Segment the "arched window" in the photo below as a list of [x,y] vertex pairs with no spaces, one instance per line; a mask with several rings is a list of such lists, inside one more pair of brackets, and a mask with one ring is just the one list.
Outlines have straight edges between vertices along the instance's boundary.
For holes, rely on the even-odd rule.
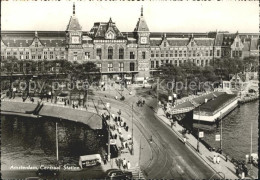
[[108,49],[108,59],[113,59],[113,49],[114,48],[110,47]]
[[124,59],[124,48],[120,48],[119,51],[119,59]]
[[130,71],[135,71],[135,63],[131,62],[130,65]]

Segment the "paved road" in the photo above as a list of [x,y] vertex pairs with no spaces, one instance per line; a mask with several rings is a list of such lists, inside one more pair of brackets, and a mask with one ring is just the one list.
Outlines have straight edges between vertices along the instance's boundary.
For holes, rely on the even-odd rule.
[[[156,99],[146,98],[146,105],[142,107],[137,107],[135,104],[134,113],[135,125],[141,130],[146,140],[152,139],[152,143],[150,143],[150,147],[152,150],[152,155],[150,164],[148,165],[141,161],[141,166],[147,178],[163,178],[186,179],[208,179],[214,174],[213,170],[206,165],[194,153],[181,142],[169,127],[155,117],[153,108],[150,107],[156,107]],[[131,103],[137,104],[137,97],[127,99],[124,103],[119,103],[120,101],[113,100],[104,98],[103,100],[107,102],[111,102],[112,106],[120,109],[124,112],[129,111]],[[141,156],[146,156],[143,152]]]

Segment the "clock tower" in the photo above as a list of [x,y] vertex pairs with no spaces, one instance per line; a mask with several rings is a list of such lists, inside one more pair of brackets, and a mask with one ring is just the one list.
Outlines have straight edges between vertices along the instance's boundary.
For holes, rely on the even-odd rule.
[[138,76],[146,78],[150,76],[150,71],[149,73],[150,67],[150,32],[143,15],[143,6],[141,9],[141,15],[134,30],[135,37],[137,40],[137,48],[138,54],[137,59],[138,63],[138,72],[139,70]]
[[82,28],[80,24],[79,23],[78,19],[75,14],[75,5],[73,2],[73,14],[70,19],[69,23],[65,32],[66,32],[66,47],[68,51],[68,60],[73,61],[79,61],[83,59],[83,55],[82,40]]

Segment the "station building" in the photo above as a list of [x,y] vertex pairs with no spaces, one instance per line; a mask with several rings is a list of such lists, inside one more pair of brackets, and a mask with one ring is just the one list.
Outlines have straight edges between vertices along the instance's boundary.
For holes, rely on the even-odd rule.
[[152,72],[162,65],[170,63],[176,66],[183,64],[190,61],[199,66],[209,66],[214,59],[225,57],[237,57],[242,58],[248,56],[259,56],[259,33],[244,34],[219,32],[203,33],[175,33],[151,32],[145,20],[143,12],[143,8],[141,8],[141,13],[133,32],[121,32],[117,27],[115,22],[110,18],[108,22],[96,22],[89,31],[83,31],[75,12],[75,5],[73,5],[73,13],[65,30],[66,31],[1,31],[1,60],[7,60],[13,57],[19,60],[29,60],[38,61],[40,65],[44,60],[48,61],[65,59],[64,60],[81,62],[94,62],[100,69],[103,80],[120,78],[124,77],[130,81],[138,79],[145,79],[151,76]]

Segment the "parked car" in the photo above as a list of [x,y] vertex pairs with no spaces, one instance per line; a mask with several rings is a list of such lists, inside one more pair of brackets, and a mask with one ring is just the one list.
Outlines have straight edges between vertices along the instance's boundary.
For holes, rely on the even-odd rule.
[[123,171],[119,169],[109,169],[111,170],[107,170],[106,173],[107,174],[106,179],[132,179],[132,172],[124,171]]
[[59,174],[59,170],[55,169],[51,169],[43,167],[41,167],[37,170],[36,174],[39,176],[57,176]]

